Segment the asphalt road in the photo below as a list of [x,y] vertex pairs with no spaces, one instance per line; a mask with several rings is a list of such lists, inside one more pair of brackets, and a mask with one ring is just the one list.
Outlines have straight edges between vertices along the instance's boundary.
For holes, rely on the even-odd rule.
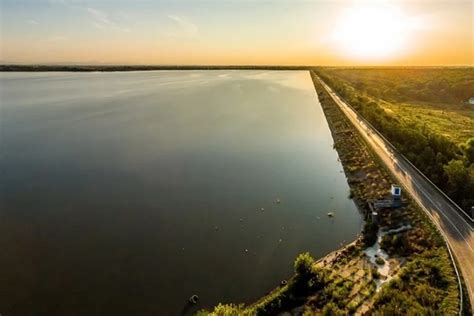
[[398,180],[417,202],[430,216],[444,234],[458,263],[457,267],[462,274],[466,285],[474,315],[474,226],[472,222],[465,218],[433,185],[417,172],[413,166],[405,161],[398,153],[393,151],[391,147],[369,126],[364,121],[359,118],[357,113],[333,92],[331,88],[318,78],[324,87],[367,142]]

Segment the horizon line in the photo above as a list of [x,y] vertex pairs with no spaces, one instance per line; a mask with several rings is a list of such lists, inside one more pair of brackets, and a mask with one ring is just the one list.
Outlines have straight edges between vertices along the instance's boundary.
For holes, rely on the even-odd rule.
[[73,69],[85,71],[93,71],[94,69],[105,69],[122,68],[116,70],[138,70],[183,69],[203,69],[207,68],[222,69],[243,69],[247,68],[258,69],[293,69],[328,68],[332,67],[345,68],[448,68],[469,68],[474,67],[472,64],[414,65],[385,65],[381,64],[377,65],[349,65],[345,64],[325,65],[312,64],[308,65],[300,65],[296,64],[290,65],[266,64],[114,64],[98,64],[76,63],[18,63],[4,63],[0,62],[0,71],[33,70],[39,71],[57,70],[62,68],[67,69]]

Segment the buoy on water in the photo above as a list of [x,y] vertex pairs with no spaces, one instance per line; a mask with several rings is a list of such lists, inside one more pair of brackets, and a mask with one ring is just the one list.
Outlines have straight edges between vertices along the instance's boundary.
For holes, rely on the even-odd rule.
[[200,300],[199,299],[198,295],[195,294],[193,295],[189,298],[189,302],[193,304],[198,304],[196,303]]
[[336,215],[332,212],[328,212],[327,215],[329,217],[333,217]]

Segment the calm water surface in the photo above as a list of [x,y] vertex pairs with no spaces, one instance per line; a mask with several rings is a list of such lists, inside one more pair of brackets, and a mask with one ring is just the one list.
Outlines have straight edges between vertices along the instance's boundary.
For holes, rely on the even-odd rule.
[[[348,199],[348,184],[332,145],[333,141],[308,72],[227,71],[157,71],[117,73],[1,73],[0,148],[0,313],[7,315],[181,315],[222,302],[251,302],[291,275],[294,257],[305,250],[319,258],[352,238],[360,231],[361,219],[352,201]],[[186,308],[187,299],[196,292],[201,299],[197,307]],[[329,211],[337,213],[333,220],[325,216]]]

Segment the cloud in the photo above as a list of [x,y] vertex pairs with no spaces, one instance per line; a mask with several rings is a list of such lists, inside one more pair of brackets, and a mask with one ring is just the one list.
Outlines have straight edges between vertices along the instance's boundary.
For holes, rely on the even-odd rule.
[[172,32],[168,34],[175,37],[196,37],[198,34],[199,30],[198,26],[190,21],[186,18],[182,16],[174,15],[168,15],[167,17],[174,22],[175,26],[175,30]]
[[110,18],[108,14],[102,11],[98,10],[94,8],[89,7],[85,9],[89,13],[93,20],[93,25],[99,29],[103,30],[110,29],[108,30],[113,30],[125,32],[130,32],[130,28],[124,27],[118,24]]
[[32,25],[39,25],[39,22],[35,20],[29,20],[26,22]]

